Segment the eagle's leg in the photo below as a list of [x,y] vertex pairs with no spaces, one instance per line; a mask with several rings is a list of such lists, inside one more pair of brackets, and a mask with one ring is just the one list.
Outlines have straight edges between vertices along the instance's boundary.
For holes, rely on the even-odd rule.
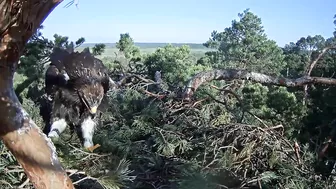
[[56,118],[56,121],[54,118],[55,122],[54,120],[51,126],[49,134],[48,132],[48,137],[53,138],[59,138],[60,134],[66,129],[67,124],[65,120],[66,119],[60,119]]
[[92,140],[96,124],[96,122],[89,117],[82,122],[81,127],[81,135],[82,141],[84,148],[88,148],[93,146],[93,140]]

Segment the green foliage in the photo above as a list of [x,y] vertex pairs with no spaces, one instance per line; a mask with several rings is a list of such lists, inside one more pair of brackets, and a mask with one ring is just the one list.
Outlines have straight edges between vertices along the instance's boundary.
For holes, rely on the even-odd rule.
[[246,85],[242,90],[242,93],[244,105],[247,111],[249,111],[263,120],[273,125],[278,125],[280,124],[284,126],[288,137],[291,137],[294,131],[298,131],[301,124],[301,120],[307,115],[307,107],[302,104],[297,98],[294,93],[290,92],[284,87],[266,87],[259,84]]
[[120,50],[119,51],[123,52],[126,59],[138,58],[140,54],[140,49],[138,47],[134,46],[134,42],[133,40],[128,33],[124,33],[126,34],[120,34],[120,38],[119,42],[116,43],[116,47]]
[[215,61],[211,64],[217,68],[226,68],[230,67],[253,70],[259,72],[277,75],[283,68],[286,64],[283,59],[284,59],[281,48],[277,46],[275,41],[268,39],[264,31],[262,24],[261,19],[248,10],[238,14],[240,21],[234,20],[233,19],[231,27],[225,28],[223,32],[212,31],[211,37],[204,45],[207,47],[217,49],[218,53],[214,54],[212,52],[211,56],[216,56]]
[[199,72],[209,69],[209,67],[204,66],[200,65],[196,65],[191,59],[190,48],[187,46],[175,47],[171,45],[168,45],[162,48],[158,48],[154,53],[150,54],[146,57],[143,64],[147,67],[148,75],[153,78],[156,71],[161,71],[162,75],[162,79],[171,85],[176,86],[183,86],[186,81],[193,75]]
[[283,73],[288,77],[298,77],[304,74],[310,62],[314,60],[322,49],[326,46],[326,40],[320,35],[316,35],[314,36],[302,37],[295,43],[291,43],[284,48],[285,60],[287,62],[287,66],[286,73]]
[[96,56],[96,55],[100,55],[104,52],[106,45],[104,44],[96,44],[92,49],[92,54]]
[[42,77],[43,69],[44,69],[44,65],[48,60],[48,56],[50,55],[53,44],[50,40],[46,39],[43,37],[41,32],[39,31],[44,28],[41,26],[38,30],[31,38],[25,48],[25,50],[24,54],[20,59],[20,61],[18,69],[18,73],[26,75],[30,77],[34,77],[32,76],[33,74],[35,78]]
[[0,144],[0,187],[3,188],[9,188],[13,186],[14,185],[20,185],[20,181],[18,179],[22,173],[22,170],[18,169],[18,163],[15,158],[5,147],[1,142]]
[[104,57],[106,66],[115,72],[124,73],[122,74],[129,73],[140,73],[144,70],[142,62],[141,64],[142,56],[139,48],[134,45],[134,41],[128,33],[124,33],[126,34],[120,34],[120,38],[118,42],[116,44],[118,51],[115,55],[115,59],[105,58]]

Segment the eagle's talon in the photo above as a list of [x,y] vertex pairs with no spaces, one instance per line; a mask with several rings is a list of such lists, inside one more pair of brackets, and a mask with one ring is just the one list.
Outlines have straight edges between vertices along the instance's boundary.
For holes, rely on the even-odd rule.
[[92,153],[95,149],[99,148],[101,146],[98,144],[95,145],[90,147],[86,147],[85,150]]
[[92,153],[93,152],[89,149],[91,148],[83,148],[83,151],[86,152]]

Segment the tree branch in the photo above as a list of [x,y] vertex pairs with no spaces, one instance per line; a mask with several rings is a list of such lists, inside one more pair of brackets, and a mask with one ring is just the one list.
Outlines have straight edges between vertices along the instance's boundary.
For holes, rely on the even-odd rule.
[[317,63],[324,55],[328,50],[332,49],[336,49],[336,46],[330,46],[325,48],[321,51],[321,52],[309,65],[306,70],[306,75],[309,76],[311,75],[311,72]]
[[32,0],[28,1],[24,0],[19,0],[15,1],[9,0],[3,0],[0,4],[0,97],[0,118],[1,122],[0,131],[0,137],[7,148],[11,151],[23,168],[29,179],[37,189],[45,188],[52,189],[65,189],[74,188],[73,184],[62,167],[57,157],[56,150],[52,143],[41,131],[29,117],[20,104],[13,88],[13,79],[18,63],[20,57],[27,42],[44,20],[62,0],[44,0],[46,1]]
[[[324,55],[328,50],[332,49],[336,49],[336,46],[331,46],[324,48],[318,55],[308,66],[306,69],[306,76],[310,76],[313,69],[317,63]],[[303,103],[305,103],[305,101],[308,95],[308,86],[306,85],[304,85],[304,96]]]
[[205,72],[201,72],[197,74],[192,78],[190,79],[185,87],[182,95],[184,99],[188,100],[198,88],[201,85],[207,82],[214,80],[233,80],[235,79],[250,80],[258,83],[274,85],[290,87],[294,87],[303,86],[307,84],[317,84],[336,85],[336,79],[331,78],[315,77],[306,76],[294,79],[290,79],[282,77],[274,77],[260,73],[252,72],[244,70],[228,69],[222,70],[213,70]]

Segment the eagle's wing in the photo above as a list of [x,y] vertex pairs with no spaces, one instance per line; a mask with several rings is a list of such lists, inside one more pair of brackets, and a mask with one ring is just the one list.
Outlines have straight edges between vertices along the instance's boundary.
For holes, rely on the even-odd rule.
[[53,51],[50,56],[50,61],[51,61],[50,65],[53,65],[60,71],[65,69],[64,63],[64,59],[70,55],[70,52],[67,50],[59,48],[57,48],[57,47],[53,49]]
[[49,95],[53,96],[54,90],[55,89],[58,87],[62,87],[66,85],[68,80],[70,79],[66,72],[63,70],[58,69],[56,65],[50,64],[45,74],[45,91],[49,97]]
[[57,47],[53,49],[53,51],[50,56],[50,62],[51,62],[45,74],[45,86],[46,84],[45,90],[48,95],[52,93],[52,88],[61,86],[65,86],[67,82],[70,78],[68,74],[66,73],[64,64],[64,60],[67,56],[71,55],[70,54],[69,50],[65,50]]
[[[86,79],[93,79],[97,80],[101,82],[104,88],[105,94],[110,88],[114,88],[118,85],[108,76],[108,70],[105,66],[102,61],[92,55],[89,51],[85,49],[81,53],[58,48],[54,48],[52,53],[50,57],[51,63],[50,65],[53,66],[53,69],[62,74],[64,79],[68,82],[72,83],[76,85],[75,83],[80,83]],[[45,77],[53,78],[53,76],[49,74],[50,75]],[[62,85],[65,82],[61,82]],[[53,85],[58,85],[57,83]]]
[[77,80],[88,78],[99,80],[102,84],[105,90],[106,93],[109,88],[110,82],[110,78],[108,74],[108,70],[105,66],[102,61],[94,57],[90,52],[84,51],[80,53],[77,53],[79,52],[69,54],[69,56],[66,56],[64,60],[64,68],[69,76],[70,80],[74,82]]
[[96,78],[97,79],[107,76],[108,72],[107,68],[104,65],[101,60],[98,59],[89,53],[83,52],[79,53],[73,53],[68,56],[64,59],[64,66],[66,71],[71,79],[74,79],[82,77],[87,77],[87,76]]

